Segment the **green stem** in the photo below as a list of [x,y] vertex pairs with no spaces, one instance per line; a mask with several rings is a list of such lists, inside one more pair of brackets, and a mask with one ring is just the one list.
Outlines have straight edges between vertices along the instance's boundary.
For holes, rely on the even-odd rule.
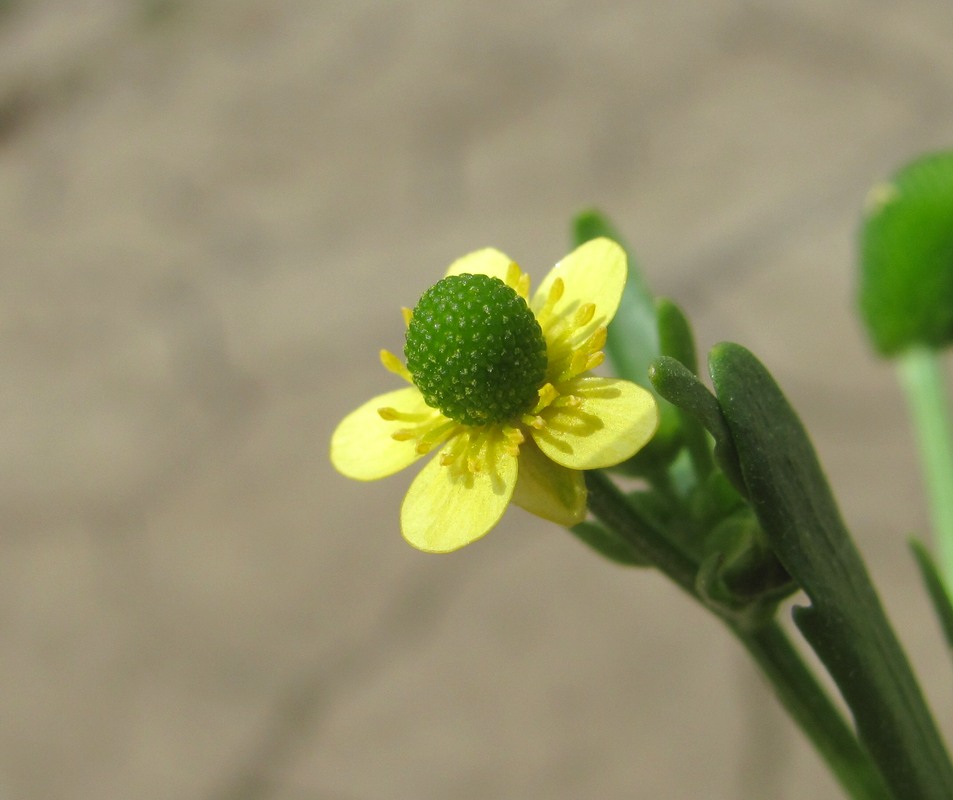
[[811,742],[819,754],[826,762],[848,796],[857,800],[888,800],[892,796],[886,787],[880,774],[867,753],[858,742],[853,731],[808,667],[782,628],[776,622],[772,622],[753,633],[730,626],[771,683],[780,702]]
[[916,435],[931,513],[940,568],[947,590],[953,589],[953,425],[950,418],[950,406],[945,387],[945,376],[939,352],[925,347],[915,347],[906,351],[898,360],[899,380],[906,394]]
[[[871,759],[823,687],[816,679],[779,625],[773,621],[755,631],[748,630],[736,622],[720,617],[748,650],[774,688],[781,703],[812,743],[850,797],[856,800],[887,800],[891,797]],[[641,557],[654,565],[694,598],[704,605],[696,587],[698,565],[650,521],[643,517],[604,473],[592,471],[585,473],[590,511],[603,523],[631,545]]]
[[668,539],[666,535],[636,510],[606,474],[600,471],[588,471],[584,473],[588,494],[587,500],[590,511],[604,524],[629,543],[642,559],[656,566],[684,590],[696,597],[695,583],[698,567],[692,559]]

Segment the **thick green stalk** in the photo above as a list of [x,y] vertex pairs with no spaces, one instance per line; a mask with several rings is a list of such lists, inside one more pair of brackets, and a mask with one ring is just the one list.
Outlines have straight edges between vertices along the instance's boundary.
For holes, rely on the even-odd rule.
[[861,557],[848,532],[807,433],[770,373],[749,351],[738,345],[723,342],[709,353],[710,370],[721,409],[732,435],[750,503],[775,554],[812,601],[810,606],[794,608],[794,620],[831,675],[852,713],[859,739],[873,758],[897,800],[950,800],[953,796],[953,769],[942,738],[911,667],[888,620]]
[[953,425],[950,418],[950,406],[945,385],[945,376],[939,352],[928,347],[914,347],[904,352],[898,360],[898,372],[901,385],[905,391],[919,448],[926,491],[930,507],[940,569],[948,592],[953,586]]
[[[889,800],[891,796],[867,753],[858,742],[852,729],[805,663],[783,630],[774,621],[753,632],[736,622],[719,615],[750,653],[772,685],[781,703],[811,742],[849,796],[855,800]],[[696,588],[698,565],[650,521],[643,517],[603,472],[586,472],[590,511],[607,527],[628,543],[646,561],[651,563],[697,600],[704,604]]]
[[629,544],[642,560],[655,566],[691,595],[696,596],[695,583],[698,568],[694,561],[678,547],[650,521],[644,518],[628,501],[625,496],[605,473],[598,471],[589,471],[585,473],[589,510],[605,525],[614,531]]
[[858,742],[853,731],[803,660],[784,631],[775,621],[753,633],[732,628],[770,682],[780,702],[811,742],[819,754],[826,762],[848,796],[857,800],[888,800],[892,797],[868,754]]

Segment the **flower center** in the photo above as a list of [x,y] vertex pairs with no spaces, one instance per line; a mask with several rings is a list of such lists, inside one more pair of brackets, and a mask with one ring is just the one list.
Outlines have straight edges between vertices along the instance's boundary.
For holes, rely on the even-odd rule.
[[409,372],[428,405],[441,411],[446,416],[468,426],[507,422],[525,412],[537,402],[539,388],[545,380],[547,364],[546,344],[539,324],[524,300],[500,279],[480,274],[461,274],[444,278],[424,293],[414,310],[407,332],[404,352]]

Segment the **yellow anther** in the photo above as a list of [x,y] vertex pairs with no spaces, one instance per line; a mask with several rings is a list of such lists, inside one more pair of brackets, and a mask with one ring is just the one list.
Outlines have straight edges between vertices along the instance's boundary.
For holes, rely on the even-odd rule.
[[525,301],[528,301],[530,289],[530,276],[524,272],[520,277],[519,282],[515,290]]
[[405,307],[401,307],[401,311],[405,325],[405,326],[409,327],[413,317],[413,313],[412,309]]
[[586,364],[590,354],[582,350],[576,350],[572,355],[569,366],[565,373],[565,379],[569,379],[578,375],[586,370]]
[[599,350],[598,352],[591,354],[587,360],[584,371],[592,370],[603,363],[605,359],[605,353]]
[[510,262],[507,268],[505,283],[521,297],[525,300],[528,300],[530,283],[529,275],[524,273],[515,262]]
[[452,428],[457,424],[452,421],[439,422],[439,418],[429,423],[421,425],[418,431],[418,435],[419,441],[417,451],[421,453],[425,453],[431,450],[448,436]]
[[589,338],[583,347],[590,352],[600,350],[605,346],[607,338],[607,330],[606,326],[600,326]]
[[579,307],[575,314],[574,321],[574,326],[578,328],[588,324],[593,318],[595,314],[595,305],[592,303],[586,303]]
[[522,273],[519,267],[516,263],[511,261],[508,265],[505,277],[505,284],[515,291],[517,290]]
[[537,414],[551,404],[559,395],[558,390],[554,387],[552,383],[547,383],[538,390],[539,400],[534,407],[533,414]]
[[554,406],[562,408],[576,408],[582,405],[582,399],[576,395],[564,395],[557,400]]
[[541,416],[535,415],[524,415],[520,420],[527,426],[536,429],[541,429],[545,427],[545,421]]
[[428,418],[432,416],[432,412],[404,412],[392,407],[382,407],[377,410],[380,417],[387,421],[394,421],[415,422],[424,423]]
[[505,441],[502,446],[503,452],[512,457],[518,457],[520,445],[525,441],[525,436],[519,428],[505,428],[503,431]]
[[564,291],[564,283],[561,278],[556,278],[550,288],[545,301],[541,309],[536,313],[537,319],[548,339],[550,334],[549,328],[554,309],[559,300],[562,296]]
[[509,443],[519,445],[525,441],[525,436],[519,428],[506,428],[504,431],[504,436]]
[[385,369],[412,383],[412,376],[398,356],[386,350],[380,350],[380,360]]

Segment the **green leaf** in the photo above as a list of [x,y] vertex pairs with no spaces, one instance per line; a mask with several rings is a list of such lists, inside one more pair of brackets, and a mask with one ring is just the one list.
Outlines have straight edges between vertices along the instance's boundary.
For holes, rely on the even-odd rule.
[[953,649],[953,603],[944,585],[941,575],[928,550],[922,542],[912,539],[909,544],[916,560],[948,646]]
[[662,356],[654,361],[650,371],[650,377],[657,392],[675,406],[693,416],[715,439],[715,458],[728,479],[743,496],[747,492],[740,469],[734,443],[716,398],[692,372],[680,362],[668,356]]
[[892,355],[917,343],[940,349],[953,341],[953,151],[925,156],[905,166],[890,179],[874,187],[869,194],[866,215],[861,229],[859,307],[874,346],[883,355]]
[[882,608],[863,563],[847,531],[812,446],[796,414],[764,366],[748,351],[735,344],[720,344],[710,352],[709,365],[717,397],[736,448],[749,499],[768,540],[783,565],[810,597],[811,607],[795,609],[795,621],[832,676],[852,712],[861,739],[880,768],[897,800],[947,800],[953,796],[953,768],[911,669]]
[[697,357],[694,338],[689,321],[680,308],[672,301],[666,298],[658,298],[655,302],[656,313],[659,336],[659,351],[660,355],[672,357],[683,364],[688,370],[697,375],[698,370]]
[[753,631],[773,620],[778,602],[798,589],[766,542],[763,534],[750,508],[746,508],[723,520],[710,531],[705,540],[706,556],[701,564],[696,585],[700,596],[724,616],[732,618],[744,630]]

